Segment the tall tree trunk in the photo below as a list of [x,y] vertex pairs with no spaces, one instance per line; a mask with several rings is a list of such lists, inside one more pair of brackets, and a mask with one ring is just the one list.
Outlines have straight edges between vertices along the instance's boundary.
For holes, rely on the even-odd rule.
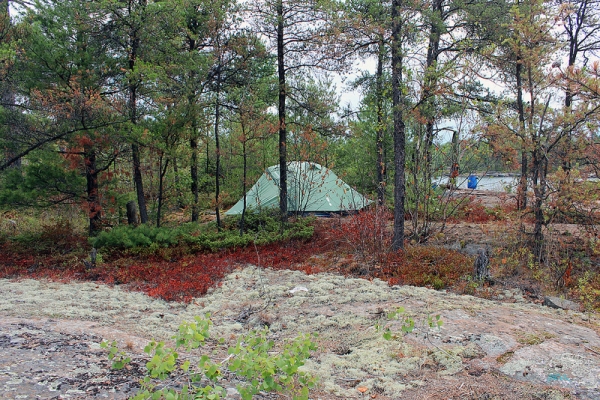
[[516,68],[515,72],[517,88],[517,104],[520,133],[523,146],[522,145],[521,164],[521,174],[517,196],[517,207],[520,211],[526,209],[527,205],[527,196],[528,160],[528,152],[526,144],[525,119],[525,115],[523,99],[522,67],[521,58],[517,56]]
[[[429,17],[429,37],[427,47],[427,53],[425,61],[425,71],[422,84],[423,88],[419,102],[419,115],[425,122],[421,124],[423,131],[423,138],[420,146],[415,148],[415,162],[414,182],[412,182],[415,202],[412,217],[412,225],[414,238],[420,241],[426,240],[429,235],[429,206],[431,195],[433,141],[435,137],[435,125],[437,117],[437,94],[439,81],[437,64],[440,52],[440,42],[442,18],[442,4],[444,0],[434,0],[431,4],[431,9]],[[418,215],[420,209],[422,215]]]
[[199,200],[198,172],[198,140],[195,133],[196,127],[192,123],[192,136],[190,140],[191,158],[190,168],[191,180],[191,190],[193,198],[192,201],[191,214],[191,218],[192,222],[197,222],[199,218],[198,202]]
[[[3,41],[7,41],[11,40],[10,2],[7,0],[0,0],[0,32],[2,36],[1,38]],[[11,84],[6,80],[0,77],[0,98],[1,106],[11,113],[15,112],[14,108],[15,100],[15,93]],[[9,148],[5,148],[5,159],[8,160],[15,158],[13,151]],[[17,168],[21,166],[21,158],[17,158],[8,166],[11,168]],[[8,123],[8,129],[12,129],[13,121],[13,117],[9,116],[7,123]],[[0,71],[2,73],[8,74],[10,71]],[[3,68],[9,68],[6,64]]]
[[245,134],[244,124],[242,120],[241,126],[242,130],[242,135],[244,136],[244,140],[242,141],[243,161],[243,175],[242,186],[243,202],[243,206],[242,213],[239,226],[240,230],[240,236],[242,236],[244,232],[245,228],[245,215],[247,207],[247,200],[246,196],[247,188],[247,147],[246,149],[247,140]]
[[534,202],[533,208],[535,224],[534,225],[534,241],[533,248],[536,261],[540,263],[544,263],[544,242],[543,227],[546,223],[543,205],[546,199],[548,162],[545,146],[541,143],[543,125],[546,114],[550,106],[551,96],[548,96],[542,116],[539,128],[536,134],[532,134],[533,149],[532,154],[532,170],[533,180]]
[[161,216],[163,203],[164,193],[164,177],[166,174],[169,163],[169,158],[167,158],[163,165],[164,154],[161,154],[159,158],[159,185],[158,192],[157,207],[156,226],[157,228],[161,226]]
[[[132,147],[133,173],[140,215],[140,219],[142,223],[148,223],[148,215],[143,186],[143,179],[141,171],[141,161],[139,145],[134,137]],[[139,81],[134,77],[130,77],[128,84],[128,103],[130,123],[135,127],[139,119],[137,107]],[[131,29],[129,38],[130,48],[128,64],[130,73],[134,72],[141,43],[141,40],[139,36],[138,27],[134,26]],[[146,0],[139,0],[139,5],[145,8]],[[131,0],[129,6],[129,16],[133,13]]]
[[[573,131],[569,127],[564,139],[565,143],[564,144],[562,165],[563,169],[566,173],[567,179],[569,179],[570,172],[572,167],[571,162],[571,157],[573,157],[572,150]],[[571,113],[572,104],[574,96],[568,85],[565,91],[565,112],[569,114]],[[569,68],[573,67],[576,59],[569,57]]]
[[[199,199],[199,193],[198,174],[199,164],[198,160],[199,152],[198,142],[199,138],[198,131],[198,118],[196,104],[197,98],[195,86],[187,97],[189,111],[191,122],[190,142],[191,158],[190,168],[192,201],[191,210],[191,221],[196,223],[199,219],[199,209],[198,205]],[[191,54],[196,52],[198,47],[196,37],[199,28],[199,24],[197,18],[190,18],[188,21],[188,29],[191,33],[187,38],[187,42],[188,46],[187,51]],[[197,78],[196,71],[190,71],[189,78],[190,82],[195,82]]]
[[454,130],[452,135],[451,142],[451,167],[452,165],[451,171],[456,169],[456,173],[459,173],[458,167],[459,169],[460,137],[460,133],[458,130]]
[[535,259],[539,263],[543,262],[543,247],[544,241],[543,228],[545,221],[545,216],[543,210],[543,203],[545,195],[545,189],[546,181],[544,172],[545,168],[544,157],[539,148],[536,148],[532,153],[532,168],[533,180],[534,202],[533,207],[535,224],[534,225],[533,240],[534,238],[533,251]]
[[383,82],[383,69],[385,46],[383,38],[379,42],[377,72],[376,78],[377,102],[377,116],[376,139],[377,163],[377,199],[379,205],[383,205],[385,201],[385,176],[384,141],[385,128],[383,114],[383,101],[384,97]]
[[[597,0],[578,0],[565,3],[572,6],[571,12],[566,17],[564,26],[567,37],[568,53],[568,69],[574,67],[577,59],[580,52],[582,51],[585,59],[585,54],[599,50],[600,44],[597,40],[598,34],[600,31],[600,24],[598,20],[598,7],[600,4]],[[570,171],[572,167],[571,162],[574,156],[572,153],[573,143],[573,135],[572,128],[567,127],[567,132],[564,139],[565,143],[562,156],[562,162],[563,168],[566,172],[566,179],[568,180],[570,176]],[[567,114],[571,112],[572,103],[574,99],[574,94],[568,84],[565,90],[565,106]]]
[[210,147],[209,138],[207,134],[206,139],[206,155],[205,172],[207,175],[210,174]]
[[286,223],[288,211],[287,207],[288,199],[287,176],[287,145],[286,110],[286,96],[287,92],[286,83],[286,75],[284,59],[285,50],[284,43],[284,27],[283,0],[278,0],[277,7],[277,52],[278,74],[278,84],[279,88],[278,103],[279,131],[279,154],[280,180],[279,184],[280,188],[280,210],[282,223]]
[[184,203],[183,194],[181,190],[181,183],[179,175],[178,160],[176,157],[173,157],[173,166],[174,182],[176,190],[177,200],[177,206],[180,210],[184,208]]
[[136,143],[131,144],[132,152],[133,167],[134,177],[134,182],[136,190],[137,197],[140,214],[140,219],[141,223],[148,223],[148,217],[146,204],[143,187],[143,181],[141,171],[141,161],[139,145]]
[[102,211],[99,198],[99,194],[98,173],[96,163],[96,152],[94,148],[90,146],[84,146],[84,160],[86,180],[86,198],[88,210],[89,226],[89,235],[92,236],[96,235],[101,229],[101,225]]
[[442,6],[443,0],[434,0],[432,4],[432,13],[430,27],[429,40],[426,59],[426,70],[424,80],[423,103],[425,110],[426,121],[425,140],[425,145],[424,149],[426,162],[424,174],[426,188],[430,188],[432,156],[432,150],[435,131],[434,132],[436,117],[436,94],[438,82],[437,64],[440,52],[439,49],[441,32],[440,27],[442,19]]
[[220,90],[221,86],[220,78],[221,80],[220,70],[221,66],[219,65],[219,71],[217,74],[217,84],[215,108],[215,123],[214,127],[215,143],[216,170],[215,177],[215,207],[217,228],[220,232],[221,228],[220,207],[220,177],[221,173],[220,160],[220,152],[221,152],[219,139],[220,99]]
[[404,220],[405,212],[404,208],[405,196],[405,126],[403,116],[403,105],[402,96],[403,77],[402,73],[403,63],[403,34],[402,29],[403,25],[401,13],[402,9],[402,0],[392,0],[392,46],[391,50],[392,58],[392,85],[393,107],[394,129],[394,156],[395,176],[394,181],[395,185],[394,190],[394,221],[392,247],[393,250],[399,250],[404,248]]

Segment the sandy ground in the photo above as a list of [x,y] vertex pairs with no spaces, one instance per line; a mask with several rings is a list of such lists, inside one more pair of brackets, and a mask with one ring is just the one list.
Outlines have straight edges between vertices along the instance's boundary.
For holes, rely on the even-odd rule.
[[[506,290],[504,303],[421,288],[399,286],[389,287],[385,282],[349,278],[328,274],[306,275],[300,272],[265,270],[249,267],[238,270],[226,277],[221,286],[189,304],[167,303],[122,288],[86,283],[65,284],[32,280],[0,280],[0,398],[124,398],[133,394],[144,368],[143,347],[149,339],[169,339],[182,321],[210,312],[214,323],[212,337],[223,337],[231,345],[237,336],[251,329],[269,325],[271,338],[279,342],[303,332],[318,332],[318,349],[303,367],[319,378],[319,385],[310,393],[313,399],[377,398],[382,399],[600,399],[600,322],[596,316],[549,308],[531,303],[517,290]],[[377,322],[387,323],[382,314],[402,305],[417,323],[416,332],[388,342],[373,328]],[[102,339],[115,340],[132,355],[133,363],[123,371],[111,371],[104,352],[97,347]],[[219,361],[226,357],[225,349],[212,342],[202,351]],[[238,382],[233,376],[225,374],[222,385],[229,390],[228,398],[238,398],[233,389]],[[439,315],[445,323],[440,330],[429,328],[426,323],[427,315]],[[399,324],[391,322],[392,331],[400,330]]]

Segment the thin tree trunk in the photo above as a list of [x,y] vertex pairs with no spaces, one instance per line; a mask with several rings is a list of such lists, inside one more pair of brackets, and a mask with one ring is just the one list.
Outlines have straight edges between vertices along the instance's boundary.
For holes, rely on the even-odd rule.
[[[7,124],[7,129],[12,129],[13,122],[13,118],[10,114],[14,112],[15,96],[15,91],[8,81],[0,81],[0,100],[2,103],[2,107],[6,109],[9,113]],[[8,0],[0,0],[0,28],[2,31],[2,39],[9,42],[11,34],[10,3]],[[9,148],[5,148],[5,159],[9,160],[14,159],[15,155]],[[13,162],[9,164],[9,168],[19,168],[21,165],[21,158],[16,158]]]
[[96,165],[96,151],[91,147],[86,146],[84,149],[84,160],[86,180],[86,189],[89,224],[89,235],[92,236],[96,235],[101,229],[101,225],[102,211],[99,199],[98,173]]
[[532,162],[534,201],[533,208],[535,221],[533,234],[534,238],[533,249],[535,260],[540,263],[543,261],[543,246],[544,240],[543,231],[543,227],[545,220],[543,209],[543,202],[545,195],[545,178],[543,175],[543,158],[538,148],[532,152]]
[[158,190],[157,209],[156,223],[157,229],[161,224],[161,217],[163,202],[163,191],[164,177],[166,174],[169,163],[169,158],[167,158],[163,167],[163,154],[161,154],[159,158],[159,186]]
[[148,223],[148,217],[146,204],[143,187],[143,181],[142,177],[140,164],[141,164],[140,156],[140,152],[138,144],[134,143],[131,145],[132,151],[133,168],[134,176],[134,182],[136,190],[137,197],[141,223]]
[[190,170],[191,178],[191,190],[193,198],[192,201],[191,214],[191,218],[192,222],[197,222],[199,218],[198,203],[199,198],[198,175],[198,142],[196,137],[195,128],[194,124],[192,124],[192,128],[194,131],[190,140],[191,156]]
[[[187,97],[189,111],[191,118],[191,131],[190,138],[191,160],[190,167],[191,185],[190,189],[192,194],[191,221],[196,223],[199,219],[199,210],[198,206],[199,198],[198,171],[199,166],[198,163],[199,148],[198,143],[198,121],[196,105],[196,94],[194,89]],[[199,26],[199,24],[196,18],[191,18],[188,22],[188,29],[191,34],[187,36],[188,52],[191,54],[197,51],[197,42],[196,37]],[[189,79],[192,83],[197,80],[196,71],[190,71]]]
[[520,211],[526,209],[527,205],[527,193],[528,163],[527,148],[525,144],[526,140],[525,125],[525,114],[523,101],[522,76],[522,66],[520,57],[517,57],[516,69],[515,71],[517,87],[517,102],[518,116],[523,146],[522,145],[521,164],[521,175],[518,189],[517,202],[517,207]]
[[424,149],[426,162],[425,171],[426,185],[430,187],[429,181],[431,168],[432,158],[432,150],[434,135],[434,130],[436,117],[435,113],[436,99],[436,92],[438,84],[437,64],[439,53],[440,38],[441,34],[439,25],[442,19],[442,4],[443,0],[435,0],[432,4],[432,20],[430,28],[429,39],[426,60],[426,74],[424,80],[423,102],[425,109],[426,122],[425,141],[425,145]]
[[[566,172],[567,180],[569,179],[571,168],[572,170],[571,159],[573,157],[572,150],[572,141],[573,133],[571,128],[569,127],[564,139],[565,141],[565,145],[563,151],[563,155],[562,166],[564,171]],[[567,87],[565,94],[565,112],[569,114],[571,113],[573,97],[572,91]],[[574,64],[574,59],[572,65],[570,60],[569,66],[571,68]]]
[[532,134],[533,147],[532,156],[533,188],[534,192],[534,204],[533,208],[535,220],[534,229],[534,255],[538,263],[544,263],[544,255],[543,251],[544,243],[543,227],[546,223],[546,216],[543,208],[543,204],[546,198],[548,161],[546,151],[540,140],[543,134],[543,125],[546,114],[550,106],[551,96],[547,99],[539,127],[535,135]]
[[[148,223],[148,215],[143,186],[143,179],[141,171],[140,150],[139,145],[134,141],[132,148],[133,172],[141,223]],[[137,91],[139,83],[135,78],[130,78],[128,84],[128,100],[129,116],[131,124],[135,127],[137,125],[139,116],[138,115],[137,105],[138,95]],[[134,71],[136,66],[139,49],[141,45],[141,40],[139,36],[137,27],[132,27],[130,32],[129,39],[130,48],[128,64],[130,72]],[[133,13],[131,0],[129,6],[129,16]],[[146,0],[140,0],[140,6],[146,6]]]
[[[442,18],[442,8],[443,0],[434,0],[431,6],[431,17],[429,39],[426,60],[426,71],[424,79],[423,101],[424,112],[423,114],[426,118],[423,157],[425,164],[422,170],[422,192],[418,199],[422,205],[423,213],[421,227],[418,220],[412,223],[418,228],[414,232],[418,239],[426,238],[429,234],[429,200],[431,196],[432,164],[432,159],[433,145],[435,133],[435,123],[437,118],[436,109],[438,78],[437,64],[440,52],[439,47],[440,43]],[[419,182],[415,182],[418,188]],[[419,208],[418,203],[415,208]]]
[[243,159],[243,177],[242,184],[243,202],[243,206],[242,213],[240,221],[240,236],[242,236],[244,232],[245,228],[245,215],[247,207],[247,201],[246,197],[247,187],[247,155],[246,142],[245,131],[243,121],[242,123],[242,133],[245,139],[242,141]]
[[384,140],[385,128],[383,118],[383,100],[384,96],[383,87],[383,74],[384,52],[385,51],[383,37],[379,43],[378,59],[376,80],[377,100],[377,117],[376,140],[377,162],[377,197],[379,205],[383,205],[385,201],[385,173],[384,146]]
[[177,196],[177,206],[179,209],[183,209],[184,207],[183,193],[182,193],[180,185],[179,171],[178,166],[178,161],[176,157],[173,157],[173,163],[174,182],[176,190]]
[[[574,67],[577,57],[581,50],[580,46],[584,43],[585,39],[582,40],[581,35],[585,36],[589,34],[585,32],[584,26],[594,21],[594,16],[593,12],[594,8],[598,6],[598,2],[587,0],[581,0],[573,3],[574,8],[572,13],[568,15],[565,26],[567,35],[567,41],[569,50],[568,63],[567,69]],[[565,146],[563,152],[563,168],[566,172],[566,178],[569,179],[570,171],[572,167],[571,162],[573,156],[572,151],[572,141],[573,133],[571,128],[567,128],[568,130],[565,139]],[[567,86],[565,93],[565,103],[566,112],[570,114],[574,95],[573,91]],[[598,33],[599,30],[596,19],[596,28],[592,31]]]
[[449,186],[450,190],[458,189],[458,179],[460,174],[459,157],[459,150],[460,148],[459,143],[460,135],[459,130],[454,130],[452,134],[451,143],[451,149],[450,164],[451,162],[450,173]]
[[403,77],[402,73],[403,63],[403,53],[402,22],[401,20],[402,0],[392,0],[392,88],[393,104],[394,126],[394,156],[395,176],[394,181],[395,185],[394,190],[394,221],[392,247],[393,250],[399,250],[404,248],[404,220],[405,212],[404,208],[405,196],[405,125],[403,117],[403,108],[402,95]]
[[287,148],[286,113],[286,92],[287,94],[286,82],[284,56],[285,52],[284,43],[284,27],[283,0],[278,0],[277,7],[277,51],[278,73],[278,83],[279,87],[278,104],[279,130],[279,155],[280,177],[279,188],[280,186],[280,209],[282,225],[287,221],[287,217],[288,211],[287,207],[288,199],[287,176]]
[[220,78],[221,80],[220,71],[220,64],[219,67],[219,72],[217,75],[217,89],[216,93],[215,114],[215,127],[214,125],[215,143],[216,168],[215,179],[215,207],[217,228],[220,232],[221,228],[220,207],[219,205],[220,199],[220,150],[219,134],[220,104],[219,105],[220,97]]

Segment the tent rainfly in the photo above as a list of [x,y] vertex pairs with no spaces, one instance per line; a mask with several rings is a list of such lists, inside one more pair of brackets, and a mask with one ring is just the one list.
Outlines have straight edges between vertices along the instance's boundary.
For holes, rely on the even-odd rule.
[[[372,202],[338,178],[333,171],[318,164],[309,162],[291,162],[287,164],[288,190],[288,211],[298,213],[330,213],[354,211],[360,210]],[[248,210],[258,210],[270,208],[278,208],[279,204],[280,184],[280,166],[276,165],[268,168],[246,195],[246,206]],[[243,197],[230,209],[224,214],[228,215],[241,215],[243,210]]]

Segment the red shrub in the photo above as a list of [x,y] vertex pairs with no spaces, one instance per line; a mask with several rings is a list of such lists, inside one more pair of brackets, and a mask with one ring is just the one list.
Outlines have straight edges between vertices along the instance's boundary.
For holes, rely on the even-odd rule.
[[470,196],[468,200],[467,199],[463,199],[461,204],[459,205],[454,214],[450,219],[451,221],[456,222],[460,222],[483,223],[488,222],[494,219],[494,217],[489,215],[486,211],[486,209],[482,204],[481,200],[476,200],[475,196]]
[[[109,284],[124,284],[128,287],[168,301],[190,301],[194,298],[205,294],[210,287],[217,286],[224,276],[239,266],[256,265],[264,268],[301,270],[307,273],[326,271],[361,274],[366,277],[378,277],[393,284],[397,283],[432,286],[436,288],[448,286],[461,276],[469,272],[472,261],[468,257],[447,250],[427,247],[412,247],[398,253],[389,251],[391,232],[388,226],[392,214],[384,208],[373,208],[344,218],[323,220],[316,222],[314,238],[309,241],[297,240],[254,247],[231,249],[211,254],[184,255],[176,251],[170,252],[167,262],[163,254],[134,255],[113,253],[95,268],[87,270],[82,261],[88,254],[80,249],[70,252],[52,251],[34,255],[10,251],[8,244],[3,244],[0,260],[0,277],[19,277],[45,278],[64,281],[73,280],[92,280]],[[351,266],[360,267],[355,271],[351,270]]]
[[392,218],[392,213],[384,206],[367,208],[338,221],[340,222],[330,227],[328,240],[332,241],[353,251],[356,256],[365,261],[370,260],[377,262],[381,262],[390,248],[391,242],[391,234],[388,226],[389,222]]
[[383,268],[381,269],[380,278],[388,281],[391,285],[398,284],[402,284],[418,286],[428,286],[438,289],[450,286],[461,277],[471,272],[473,260],[469,257],[458,252],[438,247],[424,246],[407,247],[404,252],[390,253]]

